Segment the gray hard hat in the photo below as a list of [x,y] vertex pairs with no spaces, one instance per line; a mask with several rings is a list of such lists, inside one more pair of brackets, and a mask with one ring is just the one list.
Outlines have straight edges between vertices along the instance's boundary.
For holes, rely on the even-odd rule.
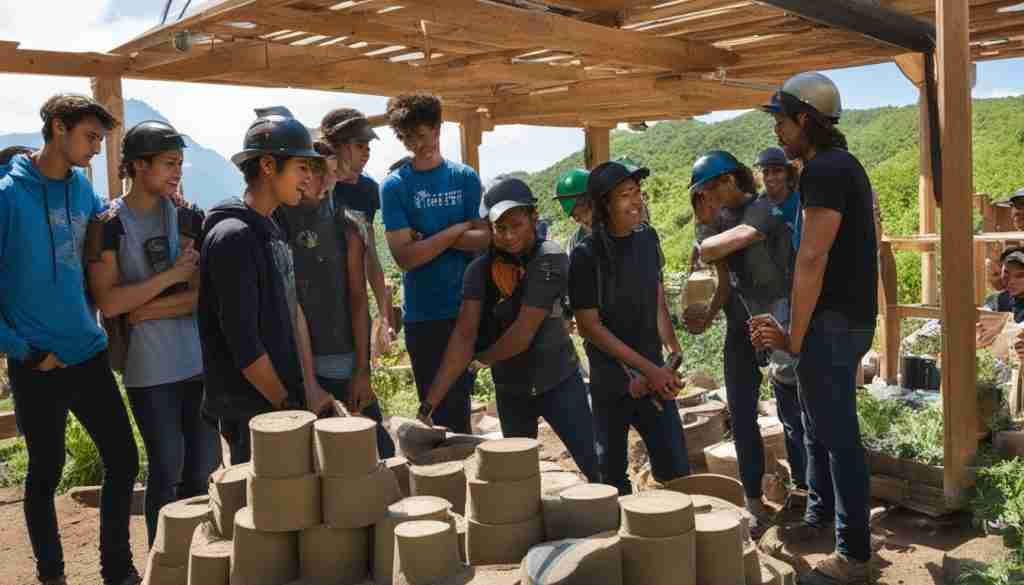
[[780,113],[785,111],[784,98],[783,94],[790,96],[799,102],[813,109],[821,115],[837,123],[841,116],[842,107],[840,94],[835,84],[826,76],[816,72],[807,72],[798,74],[788,79],[781,88],[772,98],[771,103],[762,106],[762,110],[772,113]]

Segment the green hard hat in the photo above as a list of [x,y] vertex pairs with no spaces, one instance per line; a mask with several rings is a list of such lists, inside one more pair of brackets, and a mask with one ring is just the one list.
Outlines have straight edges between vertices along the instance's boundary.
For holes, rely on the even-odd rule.
[[563,210],[567,216],[571,216],[572,211],[576,204],[577,198],[586,194],[587,181],[589,176],[589,171],[581,168],[577,168],[564,173],[558,180],[556,184],[556,192],[555,199],[558,200]]

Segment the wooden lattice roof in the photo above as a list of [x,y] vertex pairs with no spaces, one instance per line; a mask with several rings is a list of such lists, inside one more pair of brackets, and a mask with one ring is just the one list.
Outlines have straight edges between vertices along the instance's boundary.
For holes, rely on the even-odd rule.
[[[781,80],[798,71],[865,65],[888,61],[908,50],[805,19],[765,3],[748,0],[499,0],[213,0],[181,20],[151,30],[105,54],[89,55],[91,66],[134,78],[272,87],[290,87],[388,95],[419,89],[441,94],[453,119],[478,111],[488,124],[516,123],[605,126],[620,122],[687,117],[715,110],[745,108],[761,103]],[[1000,59],[1024,55],[1024,0],[970,0],[973,60]],[[874,0],[876,4],[933,23],[934,0]]]

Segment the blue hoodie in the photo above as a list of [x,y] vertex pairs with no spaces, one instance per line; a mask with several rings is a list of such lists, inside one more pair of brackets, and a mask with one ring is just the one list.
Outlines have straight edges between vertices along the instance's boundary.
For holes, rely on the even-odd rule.
[[86,298],[82,253],[88,221],[105,211],[106,205],[94,192],[90,183],[81,171],[73,170],[65,180],[52,180],[42,175],[28,156],[19,154],[11,160],[10,172],[0,180],[0,283],[0,351],[17,360],[24,359],[30,347],[53,353],[66,365],[75,365],[85,361],[106,348],[107,338]]

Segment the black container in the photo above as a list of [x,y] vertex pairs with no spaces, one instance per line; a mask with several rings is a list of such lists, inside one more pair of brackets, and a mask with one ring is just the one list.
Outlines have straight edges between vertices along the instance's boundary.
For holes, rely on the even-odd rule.
[[939,390],[941,378],[939,370],[934,359],[920,356],[912,356],[908,355],[902,357],[902,375],[901,386],[906,389]]

